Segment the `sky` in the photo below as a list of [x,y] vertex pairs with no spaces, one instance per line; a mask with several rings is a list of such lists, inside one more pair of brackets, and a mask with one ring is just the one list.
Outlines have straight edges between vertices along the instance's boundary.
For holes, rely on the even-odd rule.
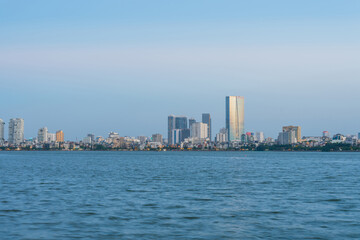
[[265,0],[183,0],[179,1],[157,0],[51,0],[0,0],[0,116],[7,124],[10,118],[25,118],[25,138],[35,137],[39,128],[47,126],[50,132],[63,129],[66,140],[79,140],[89,133],[104,137],[112,130],[123,136],[150,136],[155,133],[167,134],[167,116],[171,114],[193,117],[201,121],[201,113],[211,113],[214,136],[225,124],[225,96],[234,95],[245,97],[245,131],[263,131],[266,137],[276,137],[283,125],[300,125],[304,136],[320,135],[325,129],[333,133],[355,134],[360,131],[360,0],[275,0],[271,1]]

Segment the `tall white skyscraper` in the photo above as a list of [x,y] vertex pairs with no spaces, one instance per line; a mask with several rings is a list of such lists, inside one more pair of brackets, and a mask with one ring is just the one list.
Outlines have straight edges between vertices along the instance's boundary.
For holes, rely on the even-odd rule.
[[9,126],[9,143],[17,145],[23,142],[24,142],[24,119],[18,118],[14,119],[10,119]]
[[48,141],[48,131],[47,127],[42,127],[44,128],[40,128],[38,131],[38,135],[37,139],[39,143],[44,143]]
[[226,128],[228,132],[228,141],[241,141],[242,134],[244,134],[244,97],[238,96],[227,96],[226,99]]
[[0,145],[4,143],[5,139],[4,138],[4,127],[5,123],[1,118],[0,120]]

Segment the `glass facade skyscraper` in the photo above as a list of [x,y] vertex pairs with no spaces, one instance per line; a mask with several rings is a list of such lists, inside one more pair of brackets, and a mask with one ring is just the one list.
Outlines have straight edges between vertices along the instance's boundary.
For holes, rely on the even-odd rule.
[[169,144],[175,144],[175,142],[173,140],[173,130],[178,129],[182,130],[183,129],[187,129],[187,121],[188,121],[186,116],[177,116],[172,115],[168,116],[168,140]]
[[210,142],[212,138],[211,133],[211,118],[209,113],[203,113],[202,116],[202,123],[208,124],[207,125],[208,128],[207,133],[208,131],[207,136],[210,140]]
[[227,96],[226,99],[226,128],[228,132],[228,141],[241,141],[241,138],[244,133],[244,97],[238,96]]

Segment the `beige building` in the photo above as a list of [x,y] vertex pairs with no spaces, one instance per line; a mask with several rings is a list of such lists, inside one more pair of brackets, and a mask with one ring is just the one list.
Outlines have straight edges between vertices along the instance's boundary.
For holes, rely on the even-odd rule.
[[56,142],[64,142],[64,134],[62,130],[60,130],[56,132]]

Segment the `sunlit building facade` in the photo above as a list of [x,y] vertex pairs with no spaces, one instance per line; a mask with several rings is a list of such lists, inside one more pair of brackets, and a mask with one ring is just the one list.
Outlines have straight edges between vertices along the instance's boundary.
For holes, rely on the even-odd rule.
[[64,142],[64,132],[61,130],[60,130],[56,132],[56,142]]
[[244,133],[244,97],[238,96],[227,96],[226,99],[226,128],[228,132],[228,141],[241,141],[241,137]]

